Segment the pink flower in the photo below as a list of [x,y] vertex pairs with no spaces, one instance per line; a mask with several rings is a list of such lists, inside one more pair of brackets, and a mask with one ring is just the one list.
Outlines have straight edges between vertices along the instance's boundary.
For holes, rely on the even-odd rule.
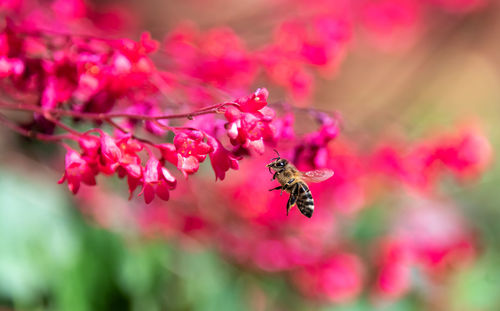
[[51,5],[52,9],[56,12],[58,16],[62,16],[69,19],[83,18],[86,14],[86,8],[84,0],[56,0]]
[[361,21],[365,27],[369,36],[378,48],[385,51],[403,50],[412,46],[420,34],[422,26],[421,7],[421,2],[414,0],[379,0],[377,1],[362,1],[361,14]]
[[167,201],[169,198],[169,191],[175,188],[176,184],[176,180],[165,167],[163,167],[160,163],[155,157],[151,156],[147,162],[144,170],[143,181],[143,189],[139,195],[144,194],[144,199],[147,204],[151,203],[156,195],[161,199]]
[[426,140],[407,146],[400,142],[387,142],[376,148],[371,157],[371,166],[375,172],[402,182],[421,191],[431,191],[437,180],[449,169],[456,177],[464,179],[476,177],[486,169],[491,162],[492,156],[492,150],[491,145],[479,129],[472,126],[466,126],[453,133],[439,134]]
[[14,76],[19,76],[23,73],[25,68],[24,64],[20,59],[14,58],[8,58],[4,56],[0,56],[0,78],[4,78]]
[[402,296],[408,292],[411,285],[410,272],[412,260],[411,253],[407,246],[402,241],[395,239],[387,239],[377,248],[379,252],[378,257],[379,271],[377,276],[375,288],[376,294],[386,299],[396,299]]
[[467,260],[473,258],[476,252],[472,235],[465,225],[464,221],[457,212],[457,209],[449,203],[423,197],[418,197],[412,196],[405,202],[406,207],[402,213],[398,215],[393,234],[403,241],[410,251],[414,259],[419,263],[435,272],[440,272],[441,269],[446,270],[446,266],[450,264],[459,264],[467,262]]
[[65,158],[65,172],[62,178],[57,182],[60,184],[67,180],[69,190],[76,194],[80,187],[80,183],[82,182],[88,185],[96,185],[95,176],[94,172],[89,166],[85,159],[81,157],[79,153],[71,149],[68,149]]
[[305,295],[323,299],[339,303],[351,301],[358,296],[362,288],[362,267],[360,259],[355,255],[347,253],[340,253],[327,258],[316,264],[311,265],[299,270],[294,273],[294,280],[296,285]]
[[54,53],[54,60],[43,60],[42,65],[44,70],[44,74],[48,76],[43,81],[44,90],[41,98],[41,104],[43,107],[48,109],[57,107],[60,104],[70,99],[78,84],[78,78],[77,67],[72,55],[64,51]]
[[294,151],[294,162],[307,168],[321,168],[326,166],[328,157],[327,145],[338,135],[339,130],[338,121],[323,113],[318,113],[316,116],[321,125],[318,131],[306,135],[296,147]]
[[162,153],[163,158],[175,165],[183,173],[185,177],[198,171],[199,164],[205,160],[207,155],[212,152],[214,148],[206,142],[204,141],[206,136],[202,131],[194,130],[184,130],[178,132],[174,138],[173,144],[166,143],[157,145]]
[[239,166],[238,165],[238,159],[234,156],[227,150],[223,147],[219,140],[209,135],[206,135],[207,139],[207,143],[214,149],[210,153],[211,164],[213,169],[215,173],[216,180],[218,179],[222,180],[225,178],[225,174],[230,168],[237,170]]
[[139,63],[143,60],[146,55],[154,52],[158,49],[159,45],[158,41],[152,39],[150,32],[143,32],[138,43],[134,41],[126,39],[120,40],[119,44],[119,48],[122,54],[126,56],[132,63]]
[[116,168],[117,173],[120,178],[127,176],[127,181],[130,195],[129,198],[131,200],[134,190],[139,186],[143,172],[141,164],[141,158],[136,154],[144,148],[140,143],[135,140],[131,139],[130,135],[126,135],[117,141],[117,145],[121,151],[122,155],[119,161],[119,164]]
[[480,130],[472,126],[468,126],[460,129],[455,133],[439,138],[435,151],[436,158],[438,159],[455,174],[460,177],[474,177],[478,175],[490,164],[492,157],[492,147],[489,141]]
[[101,143],[99,138],[95,136],[89,135],[83,135],[79,137],[78,142],[81,149],[83,155],[91,157],[96,157],[100,151]]
[[122,157],[122,153],[120,149],[113,138],[107,134],[103,132],[101,132],[101,150],[102,154],[106,160],[110,162],[113,165],[117,164],[121,159]]
[[225,126],[229,137],[232,144],[236,146],[240,146],[246,149],[255,151],[261,155],[264,151],[264,141],[272,141],[275,137],[275,131],[274,127],[271,123],[274,117],[274,111],[266,107],[268,94],[267,89],[258,89],[255,93],[245,98],[240,98],[234,102],[238,104],[238,108],[232,106],[228,106],[225,112],[225,116],[228,122]]
[[246,49],[243,41],[234,33],[232,29],[223,27],[212,29],[202,34],[195,26],[188,24],[184,24],[171,32],[166,39],[165,46],[168,53],[177,66],[178,70],[192,77],[199,79],[204,82],[231,91],[240,92],[248,87],[254,79],[256,71],[254,62],[250,54]]
[[173,142],[176,148],[178,155],[178,161],[177,166],[185,175],[195,173],[199,167],[199,163],[204,161],[207,155],[215,149],[203,140],[206,138],[203,132],[195,130],[187,130],[177,133]]

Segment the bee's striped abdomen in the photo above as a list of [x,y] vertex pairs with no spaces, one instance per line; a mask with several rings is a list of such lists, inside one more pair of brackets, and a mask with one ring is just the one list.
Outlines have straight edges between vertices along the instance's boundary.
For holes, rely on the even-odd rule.
[[297,186],[298,190],[298,196],[297,201],[296,203],[298,208],[302,214],[310,218],[312,216],[314,209],[314,202],[312,196],[312,195],[307,185],[303,182],[299,182]]

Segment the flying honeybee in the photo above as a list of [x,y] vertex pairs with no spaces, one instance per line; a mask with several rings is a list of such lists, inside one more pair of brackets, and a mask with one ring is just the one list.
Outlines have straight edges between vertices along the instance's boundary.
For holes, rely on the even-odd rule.
[[287,216],[290,209],[296,204],[302,214],[310,218],[314,210],[314,203],[311,192],[306,182],[321,182],[327,180],[335,173],[329,169],[322,169],[305,172],[300,171],[291,163],[288,160],[280,158],[279,153],[275,150],[279,157],[271,159],[273,161],[265,166],[268,167],[271,174],[273,173],[271,169],[275,171],[271,180],[277,179],[280,184],[281,185],[268,191],[279,190],[284,191],[290,194],[290,195],[287,205]]

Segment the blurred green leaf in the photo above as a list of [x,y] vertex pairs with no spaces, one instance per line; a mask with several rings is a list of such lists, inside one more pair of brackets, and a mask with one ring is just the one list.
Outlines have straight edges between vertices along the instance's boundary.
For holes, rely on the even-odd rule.
[[68,204],[60,194],[51,187],[39,182],[35,182],[27,178],[22,178],[0,168],[0,224],[0,289],[1,295],[11,297],[24,304],[31,302],[47,291],[55,276],[56,271],[68,267],[77,255],[79,244],[75,233],[72,227],[68,210],[63,207]]

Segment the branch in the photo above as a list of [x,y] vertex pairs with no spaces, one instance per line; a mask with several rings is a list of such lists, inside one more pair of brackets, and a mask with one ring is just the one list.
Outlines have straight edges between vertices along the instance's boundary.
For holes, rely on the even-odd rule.
[[196,116],[215,113],[221,113],[221,109],[228,105],[238,105],[234,103],[225,103],[207,107],[193,112],[174,114],[156,116],[152,116],[124,113],[96,113],[80,112],[61,109],[58,108],[46,109],[39,106],[20,104],[8,104],[0,102],[0,109],[20,111],[26,111],[38,113],[45,115],[49,114],[55,116],[65,116],[90,120],[99,120],[106,121],[107,119],[120,118],[125,118],[149,121],[171,119],[180,119],[184,118],[191,119]]
[[52,135],[44,134],[25,129],[19,126],[7,118],[7,117],[0,113],[0,122],[5,126],[15,132],[26,137],[31,138],[35,138],[39,140],[46,141],[59,141],[65,139],[75,140],[75,137],[70,134]]

